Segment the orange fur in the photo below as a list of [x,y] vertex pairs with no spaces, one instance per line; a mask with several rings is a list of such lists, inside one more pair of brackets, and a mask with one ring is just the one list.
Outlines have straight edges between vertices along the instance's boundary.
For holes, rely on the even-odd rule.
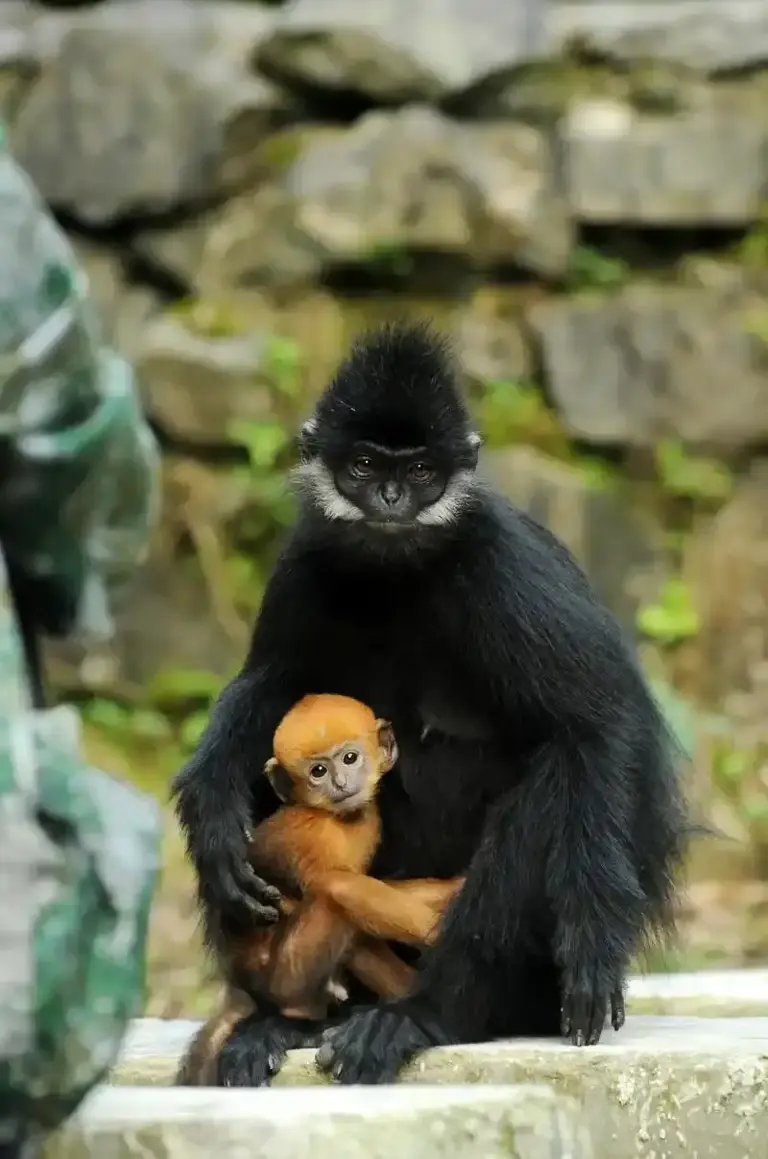
[[329,748],[352,738],[375,738],[377,730],[376,717],[370,708],[359,701],[343,696],[328,694],[304,696],[286,715],[276,729],[273,740],[273,753],[278,762],[289,770],[296,768],[301,761],[316,755],[325,753]]
[[[274,735],[273,757],[265,769],[277,789],[277,775],[290,781],[290,800],[252,833],[252,858],[255,869],[283,886],[285,913],[277,925],[235,940],[230,951],[230,989],[223,1006],[197,1037],[195,1051],[179,1072],[187,1085],[209,1081],[218,1051],[239,1017],[244,1017],[242,985],[275,1001],[285,1016],[320,1019],[338,988],[335,975],[343,965],[378,995],[397,998],[409,990],[415,974],[381,939],[389,939],[421,946],[433,941],[440,917],[464,879],[385,882],[366,876],[380,839],[380,821],[375,799],[378,783],[396,760],[396,748],[390,727],[362,703],[343,696],[317,695],[305,697],[283,718]],[[331,777],[354,777],[354,808],[345,814],[343,799],[334,800],[328,782],[312,783],[313,761],[332,769]],[[359,755],[354,772],[334,764],[351,743]]]

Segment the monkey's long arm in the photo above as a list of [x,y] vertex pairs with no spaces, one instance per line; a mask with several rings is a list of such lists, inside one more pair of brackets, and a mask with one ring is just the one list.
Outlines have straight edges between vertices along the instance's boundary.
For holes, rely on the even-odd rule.
[[456,878],[442,881],[438,879],[415,879],[407,881],[385,881],[339,870],[324,876],[317,890],[331,900],[345,916],[360,932],[376,937],[420,946],[431,943],[436,935],[437,919],[461,886],[464,878]]
[[295,607],[314,609],[316,600],[312,585],[293,560],[289,549],[278,563],[265,592],[251,646],[242,671],[221,693],[197,749],[173,782],[177,813],[198,878],[198,891],[207,943],[218,948],[226,944],[233,932],[253,928],[254,922],[275,921],[279,895],[272,882],[265,882],[251,867],[248,831],[274,813],[279,803],[262,769],[272,750],[272,735],[283,716],[317,679],[314,672],[296,658],[307,658],[301,640],[308,633],[317,643],[319,657],[328,653],[324,643],[331,629],[321,610],[300,621],[295,617]]
[[308,994],[318,990],[346,958],[353,973],[378,992],[396,996],[408,990],[413,976],[394,954],[382,945],[377,953],[370,942],[364,943],[360,953],[353,945],[359,932],[378,939],[391,939],[421,946],[434,940],[438,916],[463,883],[461,877],[445,881],[428,879],[389,883],[347,871],[332,871],[313,881],[312,894],[299,904],[290,915],[286,932],[277,945],[272,963],[270,987],[273,998],[284,1007],[300,1004]]

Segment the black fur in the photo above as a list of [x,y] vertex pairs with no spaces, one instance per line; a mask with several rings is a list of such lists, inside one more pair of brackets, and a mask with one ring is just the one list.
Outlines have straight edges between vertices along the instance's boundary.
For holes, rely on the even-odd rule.
[[[476,481],[452,523],[389,535],[323,516],[306,493],[301,514],[270,581],[243,670],[221,696],[199,749],[177,779],[178,811],[200,879],[200,894],[208,939],[214,947],[256,916],[274,916],[273,900],[247,866],[245,828],[277,807],[259,771],[270,754],[272,734],[281,716],[306,692],[335,692],[357,697],[393,723],[401,757],[380,788],[383,840],[372,871],[379,877],[450,876],[468,869],[466,885],[445,919],[441,939],[425,958],[416,991],[406,1000],[357,1013],[329,1035],[318,1060],[342,1082],[388,1082],[407,1059],[432,1043],[562,1033],[575,1043],[596,1043],[610,1010],[614,1026],[623,1022],[622,986],[630,957],[648,934],[671,922],[672,879],[683,850],[687,821],[678,778],[678,754],[628,644],[565,547],[542,527]],[[394,328],[358,345],[319,405],[304,457],[337,455],[359,436],[419,445],[465,469],[471,458],[471,428],[444,352],[426,330]],[[255,1017],[238,1034],[241,1064],[233,1081],[252,1084],[275,1020],[267,1027]]]
[[217,1086],[265,1086],[280,1069],[289,1050],[322,1044],[322,1027],[303,1020],[284,1019],[273,1014],[252,1014],[240,1021],[219,1052],[216,1070]]

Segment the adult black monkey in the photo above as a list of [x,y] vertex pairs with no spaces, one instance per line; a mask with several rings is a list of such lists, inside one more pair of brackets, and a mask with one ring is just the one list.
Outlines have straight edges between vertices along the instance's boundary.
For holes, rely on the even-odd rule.
[[[468,869],[466,884],[446,916],[440,939],[425,959],[413,996],[356,1012],[329,1033],[317,1059],[342,1083],[391,1081],[405,1060],[430,1045],[505,1036],[563,1034],[575,1044],[597,1043],[610,1005],[617,1028],[623,1019],[621,988],[628,962],[644,935],[670,922],[674,873],[682,853],[687,825],[674,744],[619,627],[595,597],[572,555],[550,533],[475,479],[479,437],[471,428],[448,353],[427,328],[392,327],[357,344],[303,431],[299,519],[269,583],[243,671],[222,693],[198,750],[176,781],[177,809],[199,877],[200,898],[209,942],[216,948],[245,923],[275,918],[275,892],[248,869],[247,830],[277,807],[259,771],[269,755],[273,729],[287,709],[307,692],[337,692],[361,699],[395,724],[401,759],[380,792],[384,840],[372,872],[387,877],[452,876]],[[220,1055],[219,1080],[228,1085],[261,1084],[278,1068],[286,1049],[306,1041],[308,1029],[267,1012],[241,1021]]]

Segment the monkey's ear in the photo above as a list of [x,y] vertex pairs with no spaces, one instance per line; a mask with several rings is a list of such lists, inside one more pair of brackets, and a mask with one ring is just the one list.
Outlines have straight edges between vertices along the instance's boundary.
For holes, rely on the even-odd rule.
[[299,452],[301,462],[308,462],[316,456],[317,452],[317,421],[313,416],[302,425],[298,440]]
[[293,782],[290,776],[274,757],[265,762],[264,772],[278,798],[285,804],[291,803],[293,796]]
[[475,465],[477,465],[477,461],[480,449],[484,441],[482,435],[476,431],[471,431],[467,437],[467,445],[470,451],[474,453]]
[[399,754],[392,724],[388,721],[380,719],[376,721],[378,743],[382,753],[384,762],[382,771],[388,771],[393,767],[397,760]]

